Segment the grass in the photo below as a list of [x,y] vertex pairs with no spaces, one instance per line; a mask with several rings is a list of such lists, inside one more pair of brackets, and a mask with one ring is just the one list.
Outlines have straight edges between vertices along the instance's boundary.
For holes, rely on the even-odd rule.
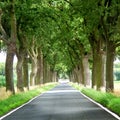
[[[97,91],[93,89],[88,88],[84,88],[80,89],[79,87],[78,91],[79,90],[84,94],[97,102],[106,107],[110,110],[114,112],[115,113],[120,116],[120,97],[117,96],[111,93],[108,93]],[[73,87],[77,89],[79,86],[80,88],[80,86],[76,84],[72,84]]]
[[93,89],[84,88],[84,90],[83,88],[81,92],[84,93],[84,94],[98,102],[104,106],[107,107],[109,103],[111,100],[112,99],[116,98],[113,94],[109,93],[105,93],[103,92],[97,91]]
[[91,89],[84,88],[84,90],[83,88],[81,92],[93,99],[102,105],[106,107],[112,111],[120,116],[120,97],[118,97],[110,93],[106,93],[98,91]]
[[108,108],[120,116],[120,96],[119,98],[115,98],[110,101],[108,105]]
[[56,84],[48,84],[46,85],[41,87],[37,89],[28,91],[23,93],[15,94],[17,95],[12,95],[8,98],[4,100],[1,100],[0,103],[0,116],[1,116],[12,110],[17,107],[27,102],[31,99],[40,94],[54,87]]

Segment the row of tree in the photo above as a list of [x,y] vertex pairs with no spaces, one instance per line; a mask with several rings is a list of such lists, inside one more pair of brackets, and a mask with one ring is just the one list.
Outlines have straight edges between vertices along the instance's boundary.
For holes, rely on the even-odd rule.
[[[32,1],[24,0],[5,0],[0,2],[0,39],[2,44],[6,46],[7,55],[6,62],[6,89],[12,91],[14,94],[13,73],[13,59],[16,54],[18,60],[16,69],[17,71],[17,88],[21,91],[23,91],[25,86],[29,88],[30,85],[34,85],[48,82],[55,81],[59,74],[64,73],[68,74],[71,80],[82,84],[86,86],[92,84],[92,88],[96,87],[98,91],[104,86],[107,92],[111,92],[114,88],[113,79],[113,64],[115,55],[119,54],[120,38],[120,0],[111,1],[113,0],[91,0],[93,1],[85,0],[45,0],[30,0]],[[30,79],[29,81],[28,67],[28,63],[32,64],[31,65],[31,70]],[[90,76],[90,69],[92,69],[92,83]]]
[[[91,2],[87,0],[84,1],[80,0],[82,1],[78,1],[77,6],[75,6],[75,9],[77,9],[82,17],[83,21],[82,20],[82,25],[84,32],[87,37],[88,40],[91,47],[92,53],[92,87],[96,86],[97,90],[101,90],[99,89],[103,86],[105,86],[107,92],[113,91],[114,87],[113,80],[113,64],[115,56],[116,55],[120,45],[120,27],[119,29],[120,21],[120,1],[116,0],[117,1],[108,0],[104,0],[100,1],[96,0],[91,1]],[[83,63],[83,71],[85,70],[84,66],[84,58],[86,56],[86,52],[82,52],[84,57],[80,57],[83,58],[82,60],[81,58],[81,63]],[[85,42],[82,42],[83,48],[87,47],[83,43]],[[74,6],[76,3],[75,1],[72,5]],[[82,80],[84,80],[85,76],[83,76]],[[89,52],[90,51],[87,51],[87,55]]]
[[[49,19],[48,17],[44,16],[45,5],[44,3],[42,7],[39,1],[17,1],[13,0],[9,1],[5,0],[1,2],[0,2],[1,7],[0,12],[0,39],[5,46],[6,52],[7,53],[6,58],[5,68],[6,84],[6,90],[13,91],[11,92],[15,93],[14,83],[13,76],[13,60],[15,55],[16,55],[18,60],[17,63],[16,67],[17,77],[17,87],[19,91],[23,91],[26,86],[29,90],[29,86],[32,86],[52,81],[55,81],[57,75],[55,71],[53,71],[50,65],[47,61],[47,54],[49,54],[50,50],[48,47],[50,47],[49,40],[50,39],[53,27],[49,24],[55,24],[53,23],[48,23]],[[29,72],[28,63],[30,63],[31,67],[30,80],[29,79]],[[49,32],[46,32],[48,28]],[[48,9],[47,10],[49,13]]]

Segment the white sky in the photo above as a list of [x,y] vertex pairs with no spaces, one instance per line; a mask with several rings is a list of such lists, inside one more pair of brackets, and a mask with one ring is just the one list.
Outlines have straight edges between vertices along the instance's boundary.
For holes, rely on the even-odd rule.
[[[6,53],[4,52],[0,52],[0,62],[5,62],[6,58]],[[120,63],[120,60],[118,59],[117,59],[113,62],[116,63]],[[17,62],[17,57],[15,55],[14,60],[14,62]]]
[[[6,58],[6,53],[5,52],[1,52],[0,55],[0,62],[5,62]],[[16,55],[14,58],[14,62],[18,61],[17,60]]]

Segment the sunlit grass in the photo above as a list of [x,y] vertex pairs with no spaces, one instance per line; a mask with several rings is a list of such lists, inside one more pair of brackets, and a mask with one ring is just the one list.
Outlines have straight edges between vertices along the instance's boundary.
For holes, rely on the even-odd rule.
[[108,106],[109,103],[111,99],[113,99],[117,97],[113,95],[114,94],[108,93],[97,91],[93,89],[84,88],[84,90],[83,88],[81,92],[93,99],[98,102],[104,106]]
[[114,112],[118,114],[120,117],[120,96],[119,98],[115,98],[110,101],[108,107],[110,109]]
[[[80,91],[84,94],[97,102],[106,107],[110,110],[119,115],[120,117],[120,96],[119,98],[117,93],[117,97],[115,93],[109,93],[93,90],[95,89],[85,88],[84,88],[77,84],[72,83],[71,85],[75,88]],[[117,84],[114,86],[119,85],[120,85],[119,83],[118,85],[119,82],[114,83]],[[117,86],[115,90],[118,90]]]
[[47,84],[39,88],[32,90],[22,93],[19,93],[15,95],[12,95],[6,99],[0,101],[0,116],[1,116],[15,108],[25,103],[36,96],[54,87],[55,86],[56,86],[55,82],[54,84]]
[[82,91],[82,93],[83,93],[96,101],[102,105],[108,108],[112,111],[120,116],[120,97],[118,97],[110,93],[105,93],[91,89],[84,88]]

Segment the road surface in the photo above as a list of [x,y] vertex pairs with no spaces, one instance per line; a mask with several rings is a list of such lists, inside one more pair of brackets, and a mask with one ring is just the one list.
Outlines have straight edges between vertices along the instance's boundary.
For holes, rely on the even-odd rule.
[[53,89],[41,95],[32,101],[28,104],[24,106],[8,116],[2,119],[3,120],[119,120],[92,102],[86,98],[79,92],[70,86],[66,84],[61,84],[59,85]]

